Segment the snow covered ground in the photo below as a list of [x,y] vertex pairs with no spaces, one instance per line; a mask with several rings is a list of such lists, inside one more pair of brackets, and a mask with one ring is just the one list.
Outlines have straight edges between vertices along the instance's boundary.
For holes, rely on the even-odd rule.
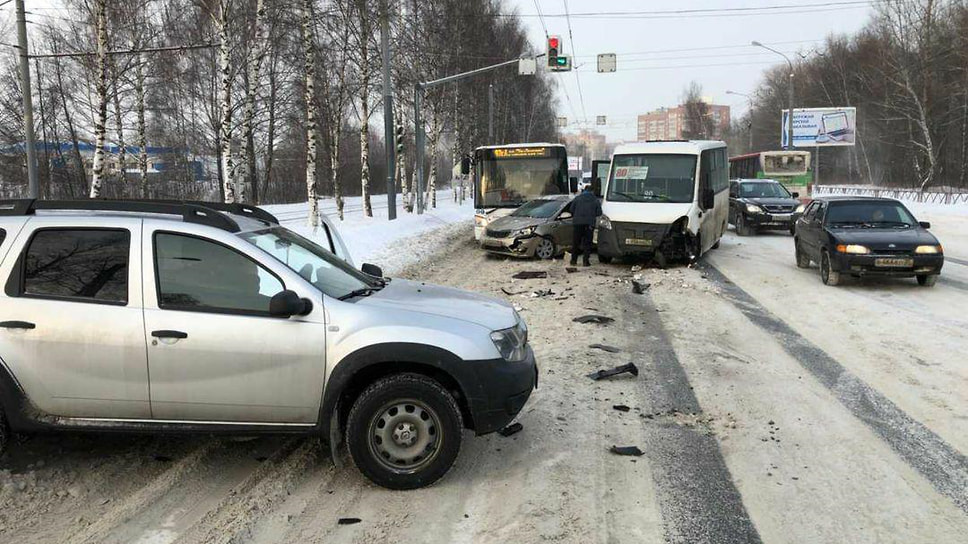
[[[354,260],[357,265],[367,262],[381,266],[386,274],[392,275],[426,255],[435,251],[458,229],[464,228],[472,222],[474,211],[472,199],[465,199],[463,206],[455,202],[453,193],[450,189],[437,191],[437,208],[427,207],[424,214],[408,213],[403,209],[401,196],[397,197],[397,219],[391,222],[387,218],[388,207],[386,195],[374,195],[370,198],[374,217],[364,217],[361,197],[345,198],[343,222],[338,220],[335,201],[331,199],[320,200],[320,208],[336,225]],[[312,228],[307,226],[308,205],[303,203],[280,205],[271,205],[263,207],[278,217],[282,225],[314,240],[321,241],[322,231],[314,233]]]

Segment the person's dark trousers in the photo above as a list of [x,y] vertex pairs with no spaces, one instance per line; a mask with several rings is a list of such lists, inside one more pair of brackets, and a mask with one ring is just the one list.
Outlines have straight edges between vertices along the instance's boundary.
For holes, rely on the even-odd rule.
[[575,225],[573,231],[573,242],[571,252],[571,259],[570,264],[575,265],[577,264],[578,253],[582,253],[583,261],[584,266],[589,266],[594,227],[591,225]]

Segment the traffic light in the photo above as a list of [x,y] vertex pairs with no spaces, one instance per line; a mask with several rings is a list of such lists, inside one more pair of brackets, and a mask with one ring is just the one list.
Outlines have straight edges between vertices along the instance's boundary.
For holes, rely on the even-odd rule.
[[395,130],[395,134],[396,148],[398,154],[402,154],[404,150],[404,125],[397,125]]
[[557,66],[557,60],[561,42],[559,36],[555,35],[556,36],[548,36],[547,41],[547,57],[548,67],[553,68]]

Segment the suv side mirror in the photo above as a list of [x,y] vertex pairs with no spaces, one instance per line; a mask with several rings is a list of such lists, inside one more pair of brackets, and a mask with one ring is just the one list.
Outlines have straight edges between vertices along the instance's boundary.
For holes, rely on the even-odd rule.
[[383,278],[383,273],[381,268],[373,264],[368,263],[364,263],[361,267],[361,271],[366,274],[372,276],[379,278]]
[[930,222],[924,221],[920,221],[919,224],[922,228],[926,229],[930,229],[932,227],[931,226]]
[[794,199],[798,199],[800,195],[799,194],[798,192],[792,192],[792,196]]
[[285,290],[276,294],[270,299],[269,308],[270,315],[274,317],[290,317],[294,315],[306,315],[311,312],[313,307],[312,302],[308,299],[299,297],[298,294],[291,290]]

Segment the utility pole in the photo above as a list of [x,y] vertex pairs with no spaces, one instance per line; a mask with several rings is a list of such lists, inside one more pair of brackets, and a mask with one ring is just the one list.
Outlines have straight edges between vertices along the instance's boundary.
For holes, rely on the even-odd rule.
[[777,50],[767,46],[757,41],[752,41],[750,45],[763,48],[781,56],[787,61],[790,70],[789,77],[788,100],[787,139],[787,149],[794,149],[793,121],[794,109],[794,67],[792,62],[788,56]]
[[488,87],[488,145],[493,145],[494,143],[493,125],[494,105],[494,93],[493,82]]
[[753,109],[754,105],[752,96],[744,93],[727,90],[725,94],[729,94],[746,97],[749,105],[748,112],[749,117],[748,134],[748,152],[753,153]]
[[388,220],[396,220],[396,215],[395,156],[393,110],[393,97],[390,64],[391,58],[389,40],[389,12],[387,0],[383,0],[382,4],[381,27],[381,40],[383,67],[383,95],[384,105],[385,147],[387,175],[386,185],[388,208]]
[[39,184],[36,157],[36,147],[33,122],[33,110],[29,63],[24,0],[15,0],[18,35],[18,43],[23,101],[23,109],[25,145],[28,179],[28,198],[39,198]]

